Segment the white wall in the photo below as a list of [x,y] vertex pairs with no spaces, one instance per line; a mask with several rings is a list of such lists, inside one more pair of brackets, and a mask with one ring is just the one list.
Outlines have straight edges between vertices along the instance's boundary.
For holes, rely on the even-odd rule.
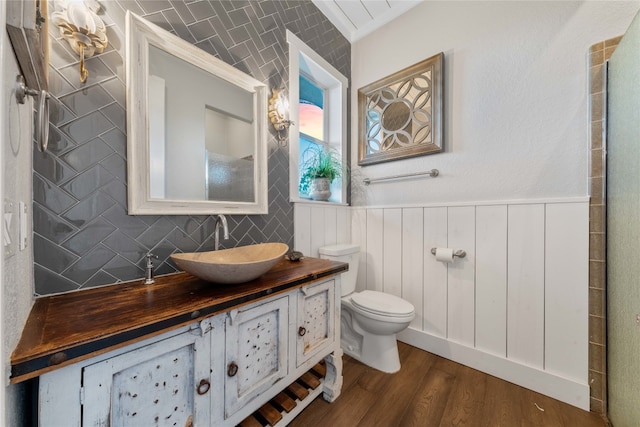
[[[353,205],[373,205],[523,199],[543,197],[570,197],[588,195],[588,98],[587,55],[590,45],[624,33],[640,5],[636,2],[521,2],[439,2],[427,1],[384,27],[354,43],[352,47],[352,115]],[[358,130],[357,113],[357,89],[440,52],[445,52],[445,153],[358,168],[357,163]],[[361,183],[363,177],[377,177],[425,170],[438,168],[442,174],[436,179],[424,178],[382,183],[364,187]]]
[[[2,66],[0,70],[0,100],[0,136],[1,147],[0,154],[2,169],[0,177],[0,201],[10,200],[14,207],[21,201],[25,202],[31,219],[32,195],[32,151],[34,147],[32,143],[32,100],[27,101],[24,105],[18,105],[14,94],[16,77],[19,73],[17,63],[6,32],[0,33],[0,55]],[[10,355],[19,339],[33,301],[33,277],[32,229],[30,221],[27,225],[28,245],[23,252],[17,246],[13,256],[0,255],[0,288],[0,299],[2,348],[1,354],[2,383],[0,387],[1,412],[0,425],[12,426],[23,425],[25,418],[25,384],[9,385]],[[5,28],[5,12],[6,2],[1,2],[0,7],[0,28]],[[17,219],[13,217],[11,232],[13,239],[17,241]]]

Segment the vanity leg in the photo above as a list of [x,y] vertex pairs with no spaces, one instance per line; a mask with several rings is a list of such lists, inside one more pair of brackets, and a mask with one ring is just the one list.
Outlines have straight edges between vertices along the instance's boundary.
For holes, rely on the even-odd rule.
[[337,350],[325,357],[326,367],[326,372],[324,384],[323,397],[327,402],[332,402],[340,395],[343,382],[342,367],[343,367],[342,356],[343,354],[342,349],[338,348]]

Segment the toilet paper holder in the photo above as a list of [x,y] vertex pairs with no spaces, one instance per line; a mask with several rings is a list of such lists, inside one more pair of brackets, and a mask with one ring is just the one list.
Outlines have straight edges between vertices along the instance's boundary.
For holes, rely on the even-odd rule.
[[[462,250],[455,250],[453,254],[454,257],[462,258],[466,257],[466,251]],[[436,253],[436,248],[434,247],[433,249],[432,247],[430,251],[435,257]]]

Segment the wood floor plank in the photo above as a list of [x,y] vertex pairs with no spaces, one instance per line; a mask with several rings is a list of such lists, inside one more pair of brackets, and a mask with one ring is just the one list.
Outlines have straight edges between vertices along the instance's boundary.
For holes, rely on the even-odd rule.
[[482,416],[486,387],[486,375],[476,370],[460,365],[453,386],[441,423],[443,425],[477,425]]
[[455,377],[448,373],[433,367],[431,367],[423,379],[406,409],[404,415],[397,426],[411,427],[437,426],[442,418],[451,392],[453,388]]
[[498,427],[507,427],[520,425],[522,420],[522,416],[512,409],[514,403],[519,393],[514,393],[514,385],[505,381],[492,376],[487,376],[485,400],[481,419],[488,425]]
[[383,388],[387,382],[391,381],[391,375],[386,373],[381,372],[367,366],[357,380],[357,384],[364,390],[373,391]]
[[463,365],[461,365],[448,359],[436,356],[437,360],[434,363],[434,367],[438,369],[448,373],[456,377],[461,368],[463,368]]
[[572,406],[562,402],[559,402],[561,416],[564,426],[601,427],[606,425],[606,421],[598,414],[586,411],[580,410]]
[[362,376],[367,374],[367,373],[371,368],[363,364],[348,356],[344,356],[343,363],[343,391],[346,390],[354,384],[358,382]]
[[[357,387],[358,391],[352,392],[356,395],[360,395],[363,391],[357,384],[358,379],[370,368],[350,357],[345,355],[343,358],[343,385],[340,397],[333,404],[329,404],[321,398],[317,399],[298,416],[293,421],[290,425],[302,427],[317,426],[322,426],[326,417],[331,413],[335,411],[339,411],[348,399],[352,387]],[[339,400],[340,404],[336,405]]]
[[514,385],[510,385],[521,390],[520,399],[519,398],[521,416],[527,420],[527,426],[538,426],[545,427],[550,425],[554,425],[570,427],[576,426],[585,427],[593,427],[602,426],[604,421],[599,415],[584,411],[572,406],[536,392]]
[[[392,380],[393,376],[370,367],[366,367],[365,373],[358,378],[358,383],[363,389],[373,391],[379,390],[385,387],[388,382]],[[411,352],[413,347],[409,346],[398,347],[401,360],[407,357]]]
[[[330,404],[319,397],[289,424],[293,427],[399,427],[436,427],[440,426],[505,427],[606,427],[605,423],[599,416],[507,382],[399,342],[402,370],[396,374],[385,374],[368,367],[347,356],[343,360],[343,391],[336,401]],[[545,411],[537,409],[536,404]]]
[[[341,395],[336,402],[330,404],[320,399],[316,400],[297,417],[290,425],[292,427],[307,427],[320,426],[343,427],[355,427],[365,415],[376,403],[378,399],[378,395],[362,388],[356,384]],[[319,411],[315,414],[311,411]],[[340,404],[336,405],[339,400]]]
[[425,358],[424,352],[416,348],[411,347],[403,358],[400,371],[394,374],[390,374],[389,379],[382,388],[378,390],[376,404],[371,408],[357,426],[367,427],[375,425],[390,425],[402,418],[409,403],[408,397],[413,395],[420,384],[422,379],[428,372],[433,362],[429,357]]
[[[558,407],[555,400],[543,395],[521,387],[515,386],[519,392],[518,394],[519,398],[521,416],[527,420],[527,425],[532,426],[545,427],[553,420],[559,420],[560,415],[557,411]],[[515,397],[515,393],[511,394]]]

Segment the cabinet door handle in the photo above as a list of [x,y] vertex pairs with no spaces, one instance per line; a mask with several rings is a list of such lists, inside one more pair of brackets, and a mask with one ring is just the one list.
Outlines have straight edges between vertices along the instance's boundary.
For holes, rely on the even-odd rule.
[[210,383],[208,380],[204,379],[202,379],[199,384],[197,388],[197,392],[199,395],[203,395],[207,393],[210,389]]
[[298,330],[298,335],[302,337],[303,336],[305,335],[307,331],[305,327],[301,326],[300,326]]
[[236,363],[232,362],[228,365],[228,369],[227,373],[229,377],[232,377],[236,375],[238,371],[238,366]]

